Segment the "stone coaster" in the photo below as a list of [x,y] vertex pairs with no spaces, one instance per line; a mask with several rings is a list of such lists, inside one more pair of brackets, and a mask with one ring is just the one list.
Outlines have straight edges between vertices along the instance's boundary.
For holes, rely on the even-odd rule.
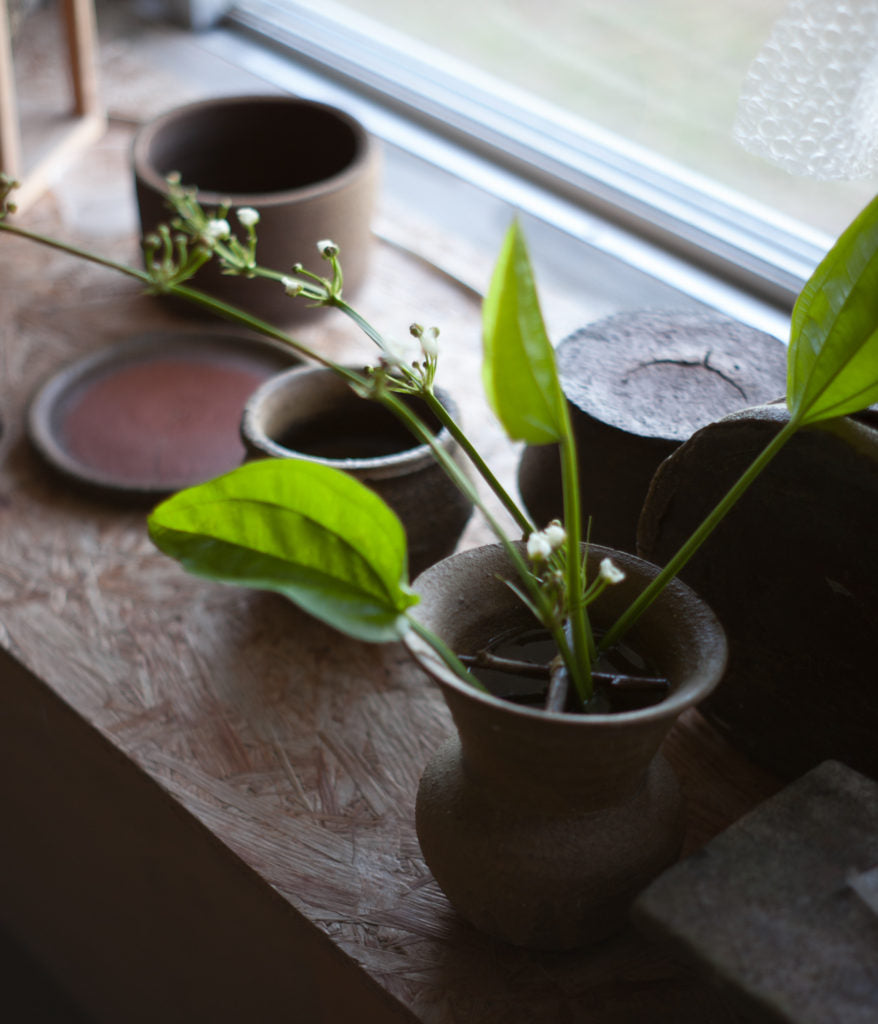
[[632,911],[636,925],[692,960],[730,993],[748,1021],[796,1024],[874,1024],[878,1019],[878,784],[838,762],[826,761],[739,821],[701,850],[669,870],[641,894]]

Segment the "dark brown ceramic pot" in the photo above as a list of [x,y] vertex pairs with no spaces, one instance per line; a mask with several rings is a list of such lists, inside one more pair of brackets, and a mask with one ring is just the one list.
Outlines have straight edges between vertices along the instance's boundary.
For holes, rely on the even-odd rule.
[[[635,550],[638,517],[657,466],[695,431],[725,414],[783,395],[786,371],[786,348],[778,339],[708,310],[642,310],[619,313],[574,332],[557,346],[558,370],[577,442],[583,523],[594,540],[624,550]],[[564,513],[557,445],[526,446],[520,461],[518,480],[520,493],[534,521],[541,526]]]
[[[678,856],[684,823],[677,781],[658,748],[681,712],[699,702],[718,683],[726,661],[726,640],[714,615],[687,586],[675,581],[627,635],[626,642],[671,683],[671,692],[663,702],[650,708],[607,715],[576,715],[544,712],[504,701],[471,688],[446,668],[422,639],[412,633],[406,643],[417,661],[440,685],[458,731],[429,762],[419,788],[416,814],[418,835],[426,862],[456,910],[477,927],[510,943],[536,948],[568,949],[594,942],[624,925],[633,896]],[[490,546],[459,553],[429,569],[415,584],[422,601],[413,612],[459,654],[476,653],[501,633],[534,624],[526,609],[504,581],[514,576],[502,547]],[[592,574],[607,554],[627,573],[624,582],[607,590],[594,607],[593,624],[611,623],[658,570],[637,558],[592,545],[588,558]]]
[[[370,239],[370,223],[380,163],[377,144],[354,118],[332,106],[282,95],[220,97],[172,109],[143,127],[134,138],[133,163],[142,230],[146,234],[168,218],[166,175],[178,171],[185,185],[198,186],[198,200],[209,210],[230,202],[229,225],[238,230],[233,210],[253,206],[260,214],[257,255],[262,265],[287,273],[296,261],[324,276],[328,267],[316,251],[316,243],[329,238],[341,247],[347,291],[355,290],[365,275]],[[309,304],[289,298],[277,282],[225,276],[214,261],[199,270],[194,284],[213,295],[277,324],[297,323],[316,314]]]
[[[401,519],[407,535],[411,577],[453,552],[473,508],[436,462],[428,446],[420,444],[391,413],[377,402],[358,397],[345,381],[328,368],[307,367],[279,374],[262,385],[246,403],[240,432],[250,455],[306,459],[349,472],[380,495]],[[439,442],[463,465],[462,456],[447,429],[438,431]],[[414,406],[430,425],[438,429],[419,399],[412,400]],[[454,414],[454,404],[444,392],[436,391],[444,405]]]

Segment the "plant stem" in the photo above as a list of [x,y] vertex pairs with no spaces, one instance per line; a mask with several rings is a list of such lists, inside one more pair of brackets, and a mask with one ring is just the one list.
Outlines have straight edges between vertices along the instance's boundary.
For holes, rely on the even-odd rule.
[[431,388],[421,394],[429,408],[441,423],[449,432],[457,444],[465,453],[476,469],[519,526],[525,535],[533,531],[534,525],[518,506],[499,481],[463,431],[440,401]]
[[457,655],[435,634],[414,617],[407,616],[408,621],[413,630],[430,645],[448,667],[467,684],[485,693],[490,692],[466,667]]
[[711,512],[652,581],[602,637],[599,646],[600,651],[608,649],[626,632],[657,598],[665,587],[683,568],[763,470],[799,427],[799,418],[791,418],[742,474]]
[[568,624],[573,652],[571,661],[565,658],[574,687],[581,702],[584,706],[593,694],[591,667],[594,645],[584,599],[583,561],[581,553],[581,519],[577,457],[565,401],[565,415],[566,423],[559,444],[564,502],[564,521],[567,537],[566,583],[568,603]]
[[[416,414],[394,393],[386,392],[378,399],[405,423],[414,436],[429,446],[434,456],[451,480],[479,510],[504,548],[540,616],[541,621],[556,635],[550,624],[551,612],[544,594],[533,580],[526,561],[492,514],[485,506],[472,482]],[[287,345],[299,354],[331,370],[351,384],[366,388],[370,382],[364,376],[327,358],[266,321],[184,284],[168,284],[162,293],[176,296],[236,323]],[[1,230],[109,269],[154,288],[156,283],[149,273],[0,219]],[[337,308],[353,320],[367,336],[383,348],[383,338],[363,317],[339,297],[330,297],[325,304]],[[469,675],[457,658],[451,654],[456,666],[441,653],[441,640],[424,635],[427,641],[434,644],[437,651],[456,672],[465,678]],[[572,654],[562,634],[555,638],[563,657],[570,662]],[[253,274],[283,280],[283,274],[257,267]],[[492,488],[501,486],[482,463],[488,474],[486,481]],[[508,508],[511,500],[501,487],[499,492],[495,491]]]
[[115,271],[138,280],[147,285],[152,283],[150,276],[145,272],[71,244],[40,234],[10,223],[4,219],[0,219],[0,230],[26,239]]
[[[437,461],[452,481],[482,514],[490,528],[504,548],[538,613],[539,620],[555,635],[559,631],[552,628],[551,621],[552,617],[546,596],[533,578],[527,563],[516,545],[510,539],[498,521],[485,505],[472,482],[419,417],[393,392],[381,395],[380,401],[395,414],[419,440],[428,445]],[[570,657],[570,651],[561,634],[559,648],[565,658]]]

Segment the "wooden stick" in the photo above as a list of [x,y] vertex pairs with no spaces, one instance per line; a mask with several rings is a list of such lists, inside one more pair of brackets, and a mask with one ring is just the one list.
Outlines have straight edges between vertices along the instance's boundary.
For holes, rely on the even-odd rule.
[[0,0],[0,168],[13,178],[19,178],[21,173],[21,140],[17,108],[17,98],[12,55],[11,32],[7,0]]
[[66,36],[71,80],[76,114],[86,116],[102,113],[97,72],[97,32],[93,0],[63,0],[62,9],[66,27]]

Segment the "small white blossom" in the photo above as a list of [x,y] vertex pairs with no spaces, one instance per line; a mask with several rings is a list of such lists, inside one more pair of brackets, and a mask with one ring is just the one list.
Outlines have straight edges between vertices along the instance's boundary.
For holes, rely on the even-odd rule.
[[419,336],[419,340],[422,352],[426,358],[436,358],[438,355],[439,347],[438,343],[439,329],[435,327],[424,329]]
[[302,293],[303,283],[295,278],[287,277],[282,277],[281,283],[285,290],[286,294],[294,297],[298,296]]
[[555,551],[563,545],[566,539],[566,534],[563,527],[559,521],[553,520],[544,530],[532,532],[527,541],[527,552],[532,561],[546,561],[551,555]]
[[535,562],[547,561],[553,551],[550,543],[544,532],[535,531],[528,537],[527,544],[527,552],[530,559]]
[[331,259],[339,254],[339,247],[332,240],[322,240],[317,243],[317,248],[323,259]]
[[566,532],[561,523],[557,520],[553,520],[546,528],[544,532],[551,546],[553,551],[561,547],[566,542]]
[[257,210],[251,207],[241,207],[236,212],[238,220],[245,228],[255,227],[259,222],[260,216]]
[[599,578],[612,585],[617,584],[625,579],[625,572],[617,567],[609,557],[605,557],[600,563]]
[[209,240],[214,241],[220,241],[230,237],[231,231],[228,221],[224,219],[213,219],[208,221],[205,227],[204,233]]

